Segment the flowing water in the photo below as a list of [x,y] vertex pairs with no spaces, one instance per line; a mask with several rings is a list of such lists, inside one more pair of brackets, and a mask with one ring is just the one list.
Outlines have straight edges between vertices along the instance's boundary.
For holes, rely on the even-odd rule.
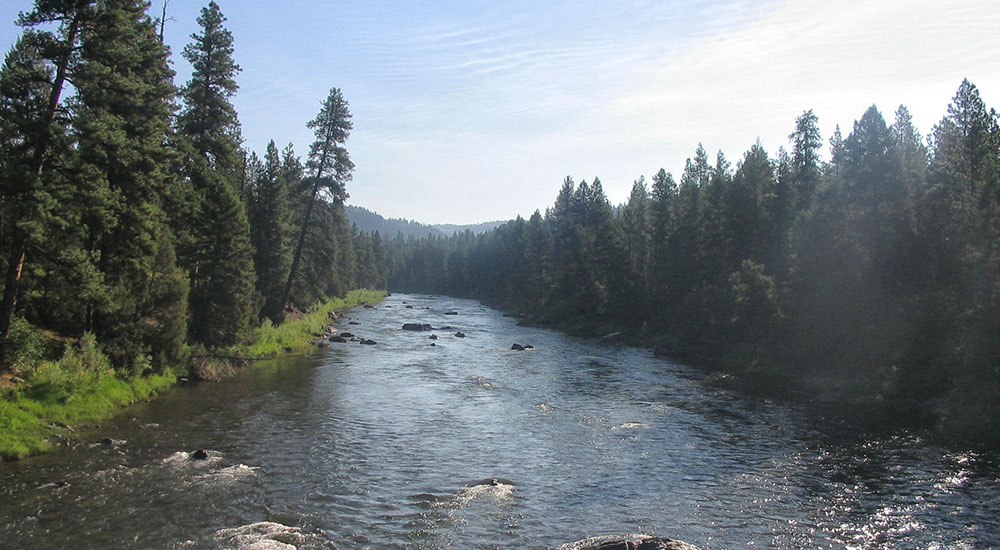
[[[576,339],[549,330],[516,326],[515,320],[469,300],[396,295],[372,309],[353,309],[339,328],[376,341],[377,345],[336,344],[309,357],[273,361],[222,383],[190,385],[128,411],[122,417],[84,434],[85,442],[42,457],[0,465],[0,548],[284,549],[339,548],[552,548],[585,537],[615,533],[643,533],[685,540],[704,549],[773,548],[901,548],[952,549],[1000,547],[1000,464],[996,457],[937,446],[912,433],[863,434],[814,411],[723,390],[705,383],[703,371],[653,357],[646,351]],[[453,328],[419,333],[400,330],[406,321]],[[526,352],[509,350],[514,342],[535,346]],[[207,460],[194,460],[195,449],[207,450]]]

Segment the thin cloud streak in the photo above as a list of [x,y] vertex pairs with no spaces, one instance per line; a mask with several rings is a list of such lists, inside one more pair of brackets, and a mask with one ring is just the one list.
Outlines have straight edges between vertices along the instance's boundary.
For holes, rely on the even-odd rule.
[[[662,167],[678,175],[700,141],[712,155],[720,148],[734,164],[758,137],[773,157],[786,142],[798,113],[813,108],[826,138],[838,123],[845,134],[866,108],[874,102],[888,118],[899,104],[906,104],[924,135],[941,118],[962,77],[977,83],[988,105],[997,106],[1000,84],[1000,11],[979,0],[959,0],[945,4],[923,0],[853,1],[790,0],[693,2],[554,0],[541,7],[533,2],[381,3],[345,6],[301,0],[284,5],[219,0],[236,40],[236,60],[244,69],[235,103],[240,114],[247,145],[260,152],[271,138],[304,154],[314,136],[305,127],[332,86],[340,87],[351,106],[355,127],[348,147],[358,168],[349,187],[352,202],[392,217],[461,223],[528,215],[551,204],[564,175],[589,181],[598,175],[613,202],[623,202],[633,181]],[[180,85],[191,72],[179,54],[195,27],[202,0],[174,0],[169,4],[175,21],[167,29]],[[9,21],[32,5],[30,0],[14,0],[0,11]],[[17,30],[0,37],[12,44]]]

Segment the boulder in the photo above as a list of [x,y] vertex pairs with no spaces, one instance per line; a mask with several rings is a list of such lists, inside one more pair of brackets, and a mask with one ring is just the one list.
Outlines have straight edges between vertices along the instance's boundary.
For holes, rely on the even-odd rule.
[[413,306],[411,305],[407,305],[406,304],[405,309],[413,309]]
[[428,338],[432,340],[437,340],[438,338],[439,337],[435,334],[431,334]]
[[353,338],[355,335],[353,333],[347,332],[341,332],[340,335],[341,336],[344,338]]
[[330,342],[327,340],[317,340],[316,342],[315,340],[315,345],[322,348],[330,346]]
[[460,314],[456,311],[447,311],[449,312],[445,312],[444,315],[458,315]]
[[376,345],[377,343],[376,341],[368,339],[360,339],[359,342],[360,343],[364,345]]
[[559,550],[567,549],[578,550],[698,550],[697,547],[684,542],[666,538],[640,535],[631,535],[627,536],[612,536],[596,537],[559,547]]
[[359,325],[362,323],[355,321],[350,321],[349,320],[348,325]]
[[190,460],[206,460],[210,457],[207,451],[203,449],[198,449],[190,454]]
[[348,340],[342,336],[338,335],[334,335],[329,338],[330,343],[331,342],[340,343],[346,343]]
[[412,323],[405,323],[402,327],[403,330],[416,331],[427,331],[432,330],[432,326],[430,324]]
[[465,338],[466,336],[465,334],[459,331],[460,332],[456,332],[454,336],[458,338]]
[[517,343],[514,343],[511,347],[510,349],[514,351],[521,351],[525,350],[525,347]]
[[530,350],[534,349],[534,346],[530,344],[527,344],[523,346],[525,350]]

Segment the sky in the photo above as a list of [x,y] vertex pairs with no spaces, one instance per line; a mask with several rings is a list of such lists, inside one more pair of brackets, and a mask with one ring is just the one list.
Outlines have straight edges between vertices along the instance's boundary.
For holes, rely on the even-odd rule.
[[[340,88],[352,111],[354,128],[347,147],[356,166],[347,202],[393,217],[429,223],[472,223],[529,216],[552,205],[565,176],[589,182],[598,177],[613,205],[626,201],[634,180],[663,168],[678,177],[700,142],[713,158],[720,149],[734,166],[758,138],[773,158],[787,142],[798,114],[813,109],[825,141],[839,124],[845,136],[867,108],[875,104],[890,123],[898,105],[906,105],[924,136],[941,120],[963,77],[976,84],[988,106],[1000,109],[1000,0],[796,0],[648,1],[640,0],[392,1],[349,2],[320,0],[253,1],[217,0],[234,37],[240,89],[235,99],[247,147],[261,153],[272,138],[280,148],[291,142],[303,157],[314,137],[306,127],[333,86]],[[190,78],[190,68],[179,52],[197,29],[196,17],[207,1],[169,0],[166,33],[179,86]],[[0,8],[0,44],[7,52],[20,32],[13,19],[34,4],[29,0],[5,0]],[[151,12],[159,14],[164,0],[152,0]]]

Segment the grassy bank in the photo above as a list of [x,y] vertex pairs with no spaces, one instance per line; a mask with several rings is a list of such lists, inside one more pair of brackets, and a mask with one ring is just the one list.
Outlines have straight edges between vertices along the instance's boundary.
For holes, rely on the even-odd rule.
[[382,300],[387,295],[385,291],[360,289],[349,292],[344,298],[332,298],[313,306],[309,311],[278,325],[274,325],[266,321],[256,332],[253,342],[242,350],[245,356],[253,358],[269,357],[286,353],[303,353],[312,349],[313,334],[322,332],[332,322],[328,315],[328,311],[339,311],[365,303],[374,303]]
[[[140,363],[127,375],[113,368],[91,335],[87,335],[78,342],[68,344],[58,360],[44,360],[33,354],[30,363],[20,365],[19,369],[23,379],[7,378],[0,394],[0,460],[15,460],[49,451],[61,440],[73,439],[74,434],[72,426],[99,423],[117,414],[127,405],[149,398],[174,386],[180,378],[188,373],[189,367],[177,367],[153,374]],[[314,334],[323,331],[331,322],[328,311],[338,311],[364,303],[380,301],[385,295],[384,291],[355,290],[343,298],[334,298],[314,305],[310,310],[276,326],[266,323],[255,332],[252,342],[228,353],[251,358],[260,358],[292,353],[304,353],[313,349]]]

